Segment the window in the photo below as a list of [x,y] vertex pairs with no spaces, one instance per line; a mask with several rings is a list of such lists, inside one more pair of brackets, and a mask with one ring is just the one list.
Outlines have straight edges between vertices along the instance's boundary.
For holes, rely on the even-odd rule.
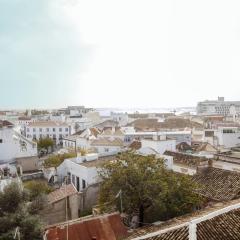
[[55,128],[53,128],[53,132],[55,132]]
[[49,132],[49,128],[46,128],[46,131]]
[[67,172],[67,183],[68,185],[71,181],[71,173],[69,172]]
[[37,129],[33,128],[33,132],[36,132],[36,130]]
[[3,143],[3,139],[0,139],[0,143]]
[[62,139],[62,134],[59,134],[59,139]]
[[85,189],[86,187],[86,182],[83,178],[82,180],[82,189]]
[[39,132],[42,132],[42,128],[39,128]]
[[75,187],[75,175],[72,175],[72,183]]
[[56,134],[53,134],[53,139],[56,139]]
[[29,130],[31,129],[27,128],[27,132],[31,131]]
[[36,134],[33,134],[33,139],[36,140]]
[[105,152],[109,152],[109,149],[107,148],[104,149]]
[[59,128],[59,132],[62,132],[62,128]]
[[65,128],[65,132],[68,132],[68,128]]
[[76,185],[77,191],[80,191],[80,181],[79,177],[76,177]]

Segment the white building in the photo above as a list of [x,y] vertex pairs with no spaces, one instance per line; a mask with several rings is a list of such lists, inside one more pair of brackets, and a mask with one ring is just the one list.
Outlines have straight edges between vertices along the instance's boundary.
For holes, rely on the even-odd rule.
[[112,138],[99,138],[97,139],[92,141],[91,146],[94,151],[101,154],[104,153],[116,153],[121,151],[122,150],[123,150],[124,145],[122,140],[118,138],[110,139]]
[[13,124],[7,121],[0,121],[0,161],[4,161],[9,162],[7,161],[12,161],[17,158],[23,157],[27,157],[36,156],[37,154],[37,144],[26,138],[22,135],[15,131],[14,128]]
[[66,176],[70,182],[75,186],[78,191],[81,191],[89,186],[89,185],[94,184],[100,182],[100,179],[98,175],[98,169],[104,162],[115,160],[115,156],[111,156],[99,157],[98,154],[88,154],[85,156],[80,156],[76,158],[68,159],[64,160],[64,161],[57,169],[58,180],[61,182],[65,181],[64,180]]
[[85,117],[75,116],[71,116],[67,118],[66,122],[74,126],[75,131],[77,131],[84,130],[84,129],[92,127],[94,125],[91,119]]
[[49,138],[53,139],[56,144],[62,144],[62,140],[64,137],[68,137],[71,133],[72,129],[71,126],[65,123],[60,122],[46,121],[37,121],[29,124],[26,129],[26,137],[29,139],[34,140],[38,140],[41,138]]
[[90,108],[86,108],[83,106],[68,106],[68,109],[67,107],[66,113],[70,115],[71,116],[78,116],[82,117],[83,116],[87,113],[91,111],[92,111],[94,110]]
[[215,115],[217,114],[226,116],[235,113],[240,113],[240,101],[226,101],[225,102],[224,97],[218,97],[218,100],[208,100],[201,102],[198,103],[197,108],[197,114],[200,115]]
[[172,138],[176,140],[176,144],[178,144],[182,142],[185,142],[191,145],[191,141],[192,136],[191,131],[169,131],[167,132],[126,132],[124,135],[124,141],[130,143],[135,140],[140,140],[152,138],[155,136],[165,136],[168,138]]
[[122,126],[123,126],[127,125],[128,121],[128,114],[126,113],[121,113],[111,112],[111,116],[110,116],[112,120],[118,122],[119,124],[117,125]]
[[222,146],[226,148],[228,148],[235,147],[240,145],[240,129],[236,127],[220,127],[215,133],[218,140],[218,146]]
[[[159,154],[164,154],[165,151],[176,151],[176,140],[174,139],[170,139],[165,136],[167,135],[163,135],[157,136],[157,135],[152,138],[154,139],[145,139],[141,140],[142,147],[141,147],[142,149],[147,148],[152,149],[158,153]],[[138,150],[141,151],[141,149]],[[150,152],[149,154],[151,154]]]
[[88,128],[83,131],[78,132],[73,135],[69,136],[70,137],[63,138],[63,147],[66,148],[79,148],[87,150],[90,148],[91,148],[91,143],[94,139],[95,141],[100,132],[97,128]]
[[28,125],[30,125],[28,124],[34,121],[30,118],[32,117],[28,117],[22,116],[24,117],[19,117],[17,121],[16,122],[17,125],[21,126],[22,130],[23,129]]
[[119,127],[113,127],[107,128],[108,127],[104,128],[102,132],[97,136],[100,138],[107,138],[114,139],[118,138],[116,139],[122,139],[120,140],[124,141],[125,135],[121,128]]

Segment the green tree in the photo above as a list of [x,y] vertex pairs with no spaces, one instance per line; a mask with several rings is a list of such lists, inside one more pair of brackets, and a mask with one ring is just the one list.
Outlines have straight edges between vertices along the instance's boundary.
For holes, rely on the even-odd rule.
[[12,213],[16,212],[16,211],[19,207],[26,199],[27,198],[25,192],[21,191],[18,185],[16,184],[12,184],[12,185],[5,187],[4,192],[1,192],[0,190],[0,215],[1,217],[4,213],[5,212]]
[[53,191],[53,189],[45,182],[41,181],[37,181],[31,180],[33,181],[29,181],[24,184],[25,188],[29,191],[29,196],[31,201],[35,200],[37,198],[42,195],[47,194]]
[[38,143],[37,141],[38,147],[38,149],[42,149],[42,148],[47,150],[47,154],[49,149],[49,148],[53,148],[54,144],[53,140],[50,138],[41,138],[43,139],[39,139]]
[[17,227],[19,228],[20,234],[21,239],[28,240],[38,240],[42,239],[42,225],[38,216],[39,215],[32,215],[28,210],[27,193],[22,190],[16,183],[12,183],[4,188],[3,192],[0,192],[0,240],[8,240],[13,239],[14,233]]
[[[160,159],[156,159],[154,155],[148,156],[143,156],[128,152],[119,154],[116,161],[107,162],[99,170],[99,174],[102,179],[100,190],[99,202],[102,210],[106,210],[106,206],[116,204],[119,209],[119,200],[115,198],[117,194],[121,189],[123,207],[124,211],[130,214],[138,212],[140,225],[147,219],[150,221],[155,221],[153,214],[157,208],[159,212],[157,219],[167,219],[191,211],[202,202],[198,195],[194,193],[195,185],[188,176],[182,176],[166,169],[162,160]],[[145,216],[147,213],[149,217]]]

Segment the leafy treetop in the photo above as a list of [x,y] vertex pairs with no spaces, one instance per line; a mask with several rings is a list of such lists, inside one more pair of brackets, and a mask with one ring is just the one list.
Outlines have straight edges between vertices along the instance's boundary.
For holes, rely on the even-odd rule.
[[147,221],[165,220],[191,211],[202,202],[201,198],[194,192],[196,185],[191,180],[191,178],[185,175],[180,175],[166,169],[163,160],[155,158],[155,155],[145,156],[138,155],[130,152],[126,152],[119,155],[115,161],[108,162],[101,167],[99,174],[102,179],[99,201],[101,208],[104,211],[110,203],[117,203],[117,207],[120,209],[119,201],[115,198],[117,194],[121,189],[122,195],[123,210],[127,213],[132,214],[138,213],[140,225]]

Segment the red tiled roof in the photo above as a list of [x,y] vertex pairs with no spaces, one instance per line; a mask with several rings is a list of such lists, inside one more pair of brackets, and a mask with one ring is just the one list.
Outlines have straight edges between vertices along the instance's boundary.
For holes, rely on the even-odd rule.
[[208,220],[201,222],[197,225],[197,239],[200,240],[218,240],[222,239],[231,240],[239,240],[240,238],[240,224],[239,226],[240,218],[240,210],[238,209],[237,209],[220,215]]
[[142,145],[141,142],[142,141],[133,141],[129,146],[130,149],[132,149],[136,150],[140,149]]
[[49,194],[48,195],[48,201],[51,203],[53,203],[72,195],[78,193],[78,192],[75,187],[71,184],[67,185],[65,185],[58,189],[54,191]]
[[[79,219],[79,221],[70,222],[68,226],[68,239],[71,240],[94,240],[92,239],[101,240],[113,240],[122,239],[127,236],[127,229],[122,223],[120,215],[117,213],[112,213],[114,214],[105,215],[98,217],[89,218],[85,219]],[[52,227],[48,229],[46,234],[47,240],[65,240],[66,238],[67,224],[65,223],[64,225],[60,225]]]
[[204,157],[196,156],[188,154],[177,152],[170,151],[166,151],[165,150],[164,155],[172,156],[173,158],[174,163],[177,163],[189,166],[190,167],[196,167],[200,165],[202,163],[208,163],[208,159]]
[[116,138],[112,140],[108,138],[101,138],[97,139],[93,141],[92,140],[91,146],[118,146],[122,147],[123,145],[123,141],[121,139],[117,138]]
[[[185,226],[181,227],[176,227],[175,229],[167,231],[158,235],[150,237],[145,238],[143,239],[150,240],[189,240],[189,230],[188,226]],[[150,226],[152,227],[148,227],[137,229],[129,238],[125,239],[128,240],[134,239],[138,237],[142,237],[150,233],[154,233],[157,230],[159,230],[158,227]]]
[[199,188],[197,192],[206,197],[213,200],[221,201],[225,201],[234,199],[239,197],[240,189],[240,173],[232,171],[226,170],[209,167],[203,170],[193,177],[193,179],[198,185],[199,183]]
[[68,125],[67,124],[62,122],[48,121],[35,121],[37,122],[33,122],[29,123],[29,127],[68,127]]
[[22,119],[22,121],[27,120],[31,120],[31,118],[26,116],[22,116],[17,119],[21,121]]
[[13,126],[13,123],[10,122],[6,120],[0,120],[0,129],[2,127],[6,127]]
[[132,234],[125,240],[135,240],[139,237],[146,240],[190,240],[192,239],[189,234],[189,226],[192,224],[196,224],[196,234],[197,240],[240,240],[240,227],[239,223],[240,219],[240,213],[239,200],[233,200],[228,202],[216,203],[213,205],[199,211],[192,212],[192,213],[177,217],[161,223],[158,225],[153,225],[136,229],[132,231]]

